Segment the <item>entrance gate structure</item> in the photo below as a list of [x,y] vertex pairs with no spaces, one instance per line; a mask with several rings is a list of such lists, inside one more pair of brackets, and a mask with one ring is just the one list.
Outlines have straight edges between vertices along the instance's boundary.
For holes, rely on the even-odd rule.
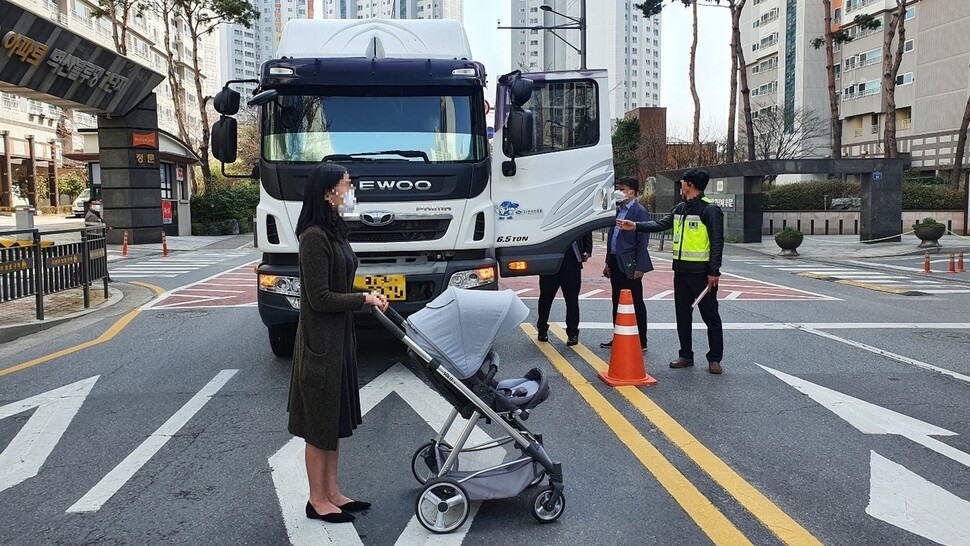
[[[760,242],[762,238],[763,208],[762,185],[766,177],[788,174],[812,174],[823,173],[857,175],[861,177],[860,241],[885,242],[900,240],[899,221],[902,211],[902,182],[905,159],[872,158],[868,159],[837,159],[762,160],[701,167],[712,177],[705,194],[721,206],[725,217],[725,238],[744,243]],[[671,211],[680,200],[680,180],[684,170],[657,172],[656,197],[657,210],[662,212]]]

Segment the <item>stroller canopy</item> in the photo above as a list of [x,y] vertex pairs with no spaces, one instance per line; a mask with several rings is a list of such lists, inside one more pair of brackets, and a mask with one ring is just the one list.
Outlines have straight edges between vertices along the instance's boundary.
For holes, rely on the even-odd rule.
[[413,338],[420,346],[434,356],[441,358],[451,371],[461,379],[467,379],[477,372],[497,337],[514,329],[528,316],[529,310],[512,290],[494,291],[459,289],[451,287],[432,301],[423,309],[411,315],[407,320],[408,329],[417,334]]

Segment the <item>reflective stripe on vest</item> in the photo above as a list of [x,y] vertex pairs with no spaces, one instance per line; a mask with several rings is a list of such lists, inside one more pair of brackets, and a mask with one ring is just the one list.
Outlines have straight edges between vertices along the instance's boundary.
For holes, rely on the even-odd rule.
[[[698,215],[674,215],[672,256],[674,260],[698,262],[705,262],[710,260],[710,240],[707,228]],[[713,202],[705,196],[701,199],[708,204]]]

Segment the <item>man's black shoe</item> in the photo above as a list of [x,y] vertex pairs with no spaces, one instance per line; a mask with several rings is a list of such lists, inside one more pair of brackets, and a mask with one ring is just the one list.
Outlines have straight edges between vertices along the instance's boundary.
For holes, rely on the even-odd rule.
[[567,338],[567,346],[573,346],[578,344],[578,334],[574,335],[569,335]]
[[611,340],[612,341],[604,342],[600,343],[600,347],[603,348],[612,348],[613,341]]
[[542,332],[544,333],[538,333],[537,338],[538,341],[543,342],[548,342],[548,336],[546,332]]

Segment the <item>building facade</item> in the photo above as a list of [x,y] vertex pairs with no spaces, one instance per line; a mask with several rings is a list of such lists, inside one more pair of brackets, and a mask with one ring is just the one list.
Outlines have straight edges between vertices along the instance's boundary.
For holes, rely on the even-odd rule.
[[[618,0],[614,2],[594,2],[587,0],[511,0],[511,26],[552,26],[572,23],[567,18],[539,8],[543,4],[548,5],[555,11],[576,19],[581,17],[581,2],[586,1],[587,68],[608,70],[612,120],[620,118],[628,111],[641,107],[655,107],[660,105],[660,81],[661,17],[644,18],[640,10],[629,0]],[[548,29],[511,30],[511,67],[526,72],[565,70],[580,69],[580,30],[556,30],[558,36]]]
[[[829,148],[831,132],[828,127],[829,109],[824,48],[815,49],[811,42],[824,34],[824,18],[820,2],[808,2],[793,0],[751,0],[741,14],[741,42],[745,58],[752,114],[754,121],[759,156],[771,150],[785,149],[780,155],[788,157],[825,157]],[[740,132],[738,142],[744,142],[744,124],[739,122]],[[784,134],[793,136],[779,137],[779,129]],[[814,126],[810,128],[803,127],[803,122]],[[756,159],[774,159],[777,157],[759,157]]]
[[[929,176],[952,168],[956,149],[957,136],[970,89],[970,34],[966,30],[970,24],[970,2],[963,0],[911,0],[906,8],[904,53],[896,79],[895,95],[896,109],[896,132],[899,152],[910,154],[912,168]],[[839,85],[843,126],[843,153],[848,156],[881,156],[884,152],[884,133],[886,118],[885,91],[882,87],[883,44],[896,0],[850,0],[837,3],[836,20],[858,37],[842,46],[836,57],[840,72]],[[872,14],[884,24],[874,31],[855,31],[852,21],[858,14]]]
[[371,18],[394,19],[449,19],[462,20],[463,12],[463,0],[384,0],[380,1],[368,0],[322,0],[321,17],[327,19],[360,19]]

